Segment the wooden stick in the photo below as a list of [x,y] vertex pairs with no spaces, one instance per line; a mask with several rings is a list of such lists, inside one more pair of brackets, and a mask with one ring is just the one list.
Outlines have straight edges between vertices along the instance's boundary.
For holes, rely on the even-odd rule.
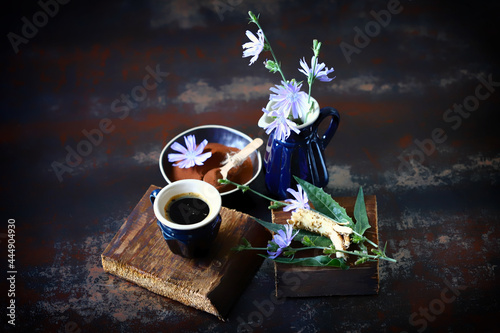
[[251,153],[257,149],[263,144],[263,140],[259,138],[256,138],[236,154],[230,157],[228,163],[221,167],[220,172],[223,179],[227,179],[227,175],[229,171],[234,167],[241,164]]

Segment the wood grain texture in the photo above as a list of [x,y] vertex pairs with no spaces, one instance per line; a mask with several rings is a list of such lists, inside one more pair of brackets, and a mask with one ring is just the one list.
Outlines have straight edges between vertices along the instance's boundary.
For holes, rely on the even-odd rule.
[[[377,294],[379,289],[379,282],[378,261],[366,263],[354,266],[355,256],[349,256],[347,262],[350,267],[347,271],[339,268],[305,267],[275,263],[276,297],[303,297],[322,296],[345,295],[364,295]],[[371,227],[364,234],[377,245],[378,243],[377,204],[375,195],[365,195],[365,201],[366,209],[369,221]],[[334,199],[344,208],[349,216],[353,217],[354,206],[356,199],[355,197],[340,197]],[[290,218],[291,214],[280,209],[272,211],[273,223],[285,224],[286,220]],[[313,256],[322,254],[320,250],[315,250],[299,252],[299,256]],[[357,249],[356,244],[351,244],[349,250]],[[368,251],[374,248],[367,243]]]
[[253,220],[251,216],[223,207],[221,211],[222,223],[217,237],[210,251],[203,258],[188,259],[175,255],[170,251],[161,234],[148,195],[157,187],[152,184],[140,201],[102,254],[101,257],[104,270],[141,286],[158,294],[171,298],[184,304],[212,314],[224,321],[231,307],[250,281],[264,259],[249,251],[236,252],[231,249],[238,245],[242,237],[260,246],[265,246],[269,237],[267,231]]

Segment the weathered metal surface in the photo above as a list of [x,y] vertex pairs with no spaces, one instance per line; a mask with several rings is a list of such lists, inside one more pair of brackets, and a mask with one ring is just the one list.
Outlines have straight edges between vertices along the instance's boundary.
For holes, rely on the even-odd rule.
[[[159,1],[137,2],[117,1],[93,1],[9,3],[2,11],[2,88],[0,133],[2,152],[2,226],[0,240],[4,255],[8,244],[8,219],[15,219],[15,297],[7,296],[11,283],[1,282],[2,328],[11,332],[6,306],[14,298],[16,327],[20,331],[65,332],[106,331],[215,332],[254,331],[338,332],[407,331],[494,331],[498,312],[500,245],[498,108],[500,99],[498,6],[496,2],[443,1],[354,1]],[[162,146],[172,137],[190,127],[206,124],[229,125],[251,136],[267,138],[257,124],[272,85],[279,83],[279,76],[267,72],[261,63],[268,55],[262,55],[254,65],[241,58],[246,29],[257,30],[246,22],[248,9],[261,14],[261,22],[289,78],[304,79],[298,71],[300,58],[309,59],[312,38],[324,42],[320,59],[335,69],[336,79],[329,83],[316,83],[312,90],[319,103],[337,108],[341,115],[340,127],[326,153],[331,178],[326,190],[335,196],[354,196],[361,184],[365,193],[377,195],[379,236],[398,263],[380,263],[380,288],[378,296],[316,298],[275,300],[273,263],[265,262],[231,312],[227,323],[104,273],[99,256],[150,184],[164,185],[157,163]],[[270,220],[266,202],[248,193],[225,199],[224,206]],[[8,37],[11,32],[23,39],[16,52]],[[263,176],[254,181],[255,188],[264,192]],[[8,257],[3,257],[2,271],[8,276]],[[45,17],[40,3],[52,4]],[[37,19],[37,29],[22,26]]]

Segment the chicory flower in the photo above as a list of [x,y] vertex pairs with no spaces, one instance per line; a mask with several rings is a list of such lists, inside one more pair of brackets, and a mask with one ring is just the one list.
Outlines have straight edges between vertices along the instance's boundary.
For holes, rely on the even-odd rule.
[[188,136],[184,136],[186,147],[183,146],[177,142],[171,145],[172,150],[178,151],[179,153],[174,153],[168,154],[168,162],[179,162],[172,165],[182,168],[188,168],[192,167],[196,165],[203,165],[204,161],[211,157],[212,153],[211,152],[203,153],[203,151],[208,142],[205,138],[197,147],[196,143],[196,139],[194,135],[190,135]]
[[264,108],[262,110],[266,113],[268,117],[274,118],[274,120],[265,127],[266,133],[269,134],[274,130],[275,130],[274,138],[283,141],[287,139],[290,135],[292,130],[299,135],[300,131],[297,127],[296,123],[288,119],[282,111],[282,110],[278,109],[271,111],[269,111]]
[[[280,229],[277,233],[274,234],[273,238],[268,247],[267,252],[269,255],[269,259],[274,259],[282,253],[284,249],[288,247],[295,236],[297,235],[298,231],[292,235],[293,230],[291,225],[288,224],[284,225],[285,230]],[[277,249],[275,248],[277,244]]]
[[290,110],[294,119],[298,119],[307,113],[309,109],[308,96],[305,92],[300,91],[302,84],[298,84],[294,79],[288,82],[282,81],[282,85],[276,85],[276,87],[271,87],[270,90],[276,94],[270,94],[270,101],[275,101],[274,107],[281,110],[285,117],[289,117]]
[[300,64],[302,68],[298,70],[306,75],[308,79],[309,84],[316,80],[324,82],[328,82],[334,79],[336,77],[330,78],[327,76],[335,70],[333,68],[329,69],[324,63],[318,64],[317,56],[313,56],[311,60],[311,67],[309,68],[304,58],[300,60]]
[[257,60],[259,55],[263,51],[265,43],[263,31],[260,28],[257,32],[257,37],[251,32],[247,30],[245,35],[251,40],[243,45],[243,58],[251,56],[250,63],[249,65],[251,65]]
[[269,101],[274,102],[274,106],[268,111],[277,113],[273,116],[275,121],[271,124],[259,126],[266,128],[268,135],[273,129],[277,129],[276,135],[281,139],[286,139],[290,134],[290,129],[300,133],[296,125],[292,125],[287,119],[292,121],[299,125],[307,122],[317,109],[311,98],[312,85],[315,80],[319,80],[324,82],[328,82],[334,79],[327,76],[335,70],[327,67],[324,63],[318,64],[318,58],[322,43],[315,39],[313,41],[313,51],[314,55],[311,60],[311,67],[310,69],[304,58],[299,61],[302,69],[298,69],[309,78],[308,79],[309,90],[308,93],[301,91],[302,83],[295,80],[287,80],[268,40],[259,22],[259,15],[255,15],[250,11],[248,11],[250,22],[256,24],[258,28],[257,36],[247,30],[245,35],[251,40],[243,45],[243,57],[251,57],[250,62],[250,66],[257,60],[261,52],[268,51],[272,54],[273,60],[267,60],[263,62],[265,67],[272,73],[280,73],[282,78],[281,84],[271,88],[272,93],[270,94]]
[[290,204],[286,206],[282,210],[287,212],[293,210],[295,211],[300,208],[303,209],[310,209],[310,206],[308,202],[309,200],[307,195],[302,188],[298,183],[297,187],[297,191],[293,190],[294,189],[288,188],[287,191],[296,199],[287,199],[284,201]]

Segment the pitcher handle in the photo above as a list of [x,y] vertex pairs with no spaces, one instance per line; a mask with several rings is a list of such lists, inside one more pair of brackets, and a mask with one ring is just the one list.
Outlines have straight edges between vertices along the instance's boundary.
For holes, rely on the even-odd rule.
[[318,139],[318,144],[323,151],[329,143],[333,137],[339,125],[340,117],[339,112],[335,108],[331,107],[325,107],[320,110],[320,114],[317,120],[313,123],[312,127],[315,134],[317,134],[318,128],[321,122],[327,117],[331,117],[330,123],[327,129],[320,139]]

